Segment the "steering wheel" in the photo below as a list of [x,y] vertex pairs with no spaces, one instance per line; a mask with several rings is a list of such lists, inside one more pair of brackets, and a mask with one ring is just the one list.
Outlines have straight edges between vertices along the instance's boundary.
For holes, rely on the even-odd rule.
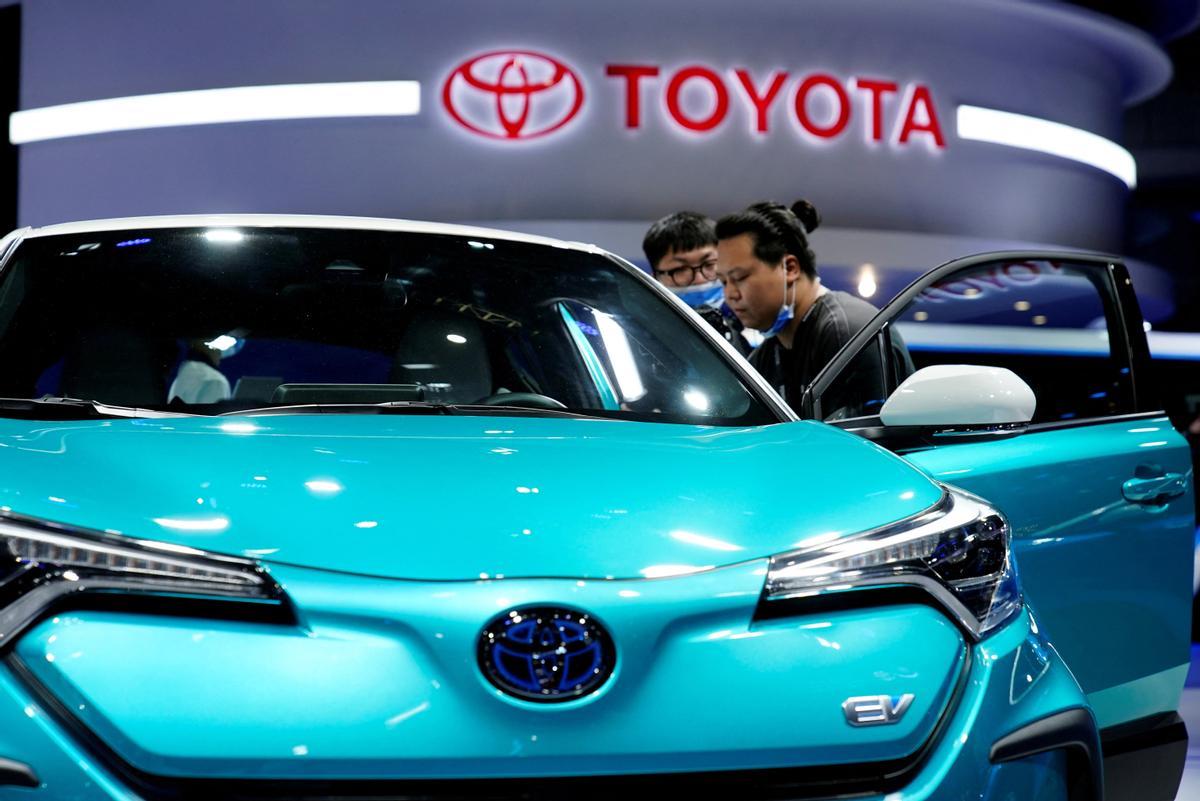
[[476,401],[471,405],[496,406],[513,406],[555,410],[566,409],[566,405],[552,397],[536,393],[526,392],[505,392],[490,395]]

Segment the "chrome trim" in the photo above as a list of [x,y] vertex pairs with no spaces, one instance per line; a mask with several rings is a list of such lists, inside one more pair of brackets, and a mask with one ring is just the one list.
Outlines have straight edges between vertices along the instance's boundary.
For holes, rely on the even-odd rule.
[[[856,578],[838,578],[834,584],[787,590],[774,588],[781,582],[773,579],[775,573],[785,570],[800,561],[800,557],[825,550],[832,543],[826,542],[770,557],[762,600],[767,603],[821,596],[826,597],[848,592],[878,591],[904,587],[913,587],[926,593],[976,641],[982,640],[984,620],[979,620],[954,594],[951,588],[937,579],[916,570],[909,565],[897,564],[891,568],[891,574]],[[878,539],[946,521],[952,515],[954,508],[952,492],[942,484],[943,494],[937,503],[925,510],[902,520],[835,540],[839,544]],[[1011,528],[1002,513],[986,501],[956,487],[953,492],[999,514],[1011,533]],[[1004,566],[1000,575],[1013,572],[1010,540],[1006,545]],[[1018,610],[1023,606],[1024,600],[1018,586]],[[947,528],[960,524],[951,520],[946,523]]]
[[[932,523],[947,516],[953,505],[949,490],[941,484],[942,493],[938,500],[929,507],[906,518],[839,538],[836,542],[843,543],[885,536]],[[817,551],[823,550],[829,543],[821,542],[808,547],[794,550],[775,555],[770,558],[770,568],[775,569],[778,561],[799,557]],[[957,489],[963,494],[968,494]]]
[[926,592],[940,606],[965,630],[977,641],[981,639],[981,624],[947,587],[936,580],[924,575],[913,573],[895,575],[884,580],[876,578],[843,581],[833,588],[817,588],[776,595],[768,595],[766,599],[767,603],[810,597],[835,595],[843,593],[893,589],[898,586],[911,586]]
[[906,693],[899,696],[899,703],[893,704],[891,695],[859,696],[846,699],[841,706],[847,723],[854,727],[863,727],[894,724],[899,722],[915,700],[915,694]]
[[[8,537],[39,540],[54,546],[107,551],[111,555],[134,563],[127,566],[71,564],[60,566],[48,558],[44,569],[29,561],[6,576],[0,575],[0,648],[11,642],[47,609],[68,597],[101,593],[129,595],[166,594],[209,597],[220,600],[283,603],[286,597],[281,587],[259,563],[248,559],[211,553],[190,547],[92,531],[87,529],[40,520],[6,511],[0,511],[0,550],[8,551]],[[162,570],[156,574],[151,563],[178,568],[201,568],[211,576],[173,575]]]

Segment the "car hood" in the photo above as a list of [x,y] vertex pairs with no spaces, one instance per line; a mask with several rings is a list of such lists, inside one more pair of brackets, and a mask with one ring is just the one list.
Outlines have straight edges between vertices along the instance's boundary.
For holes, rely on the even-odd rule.
[[823,424],[803,422],[744,428],[719,428],[573,418],[319,415],[220,418],[170,418],[41,422],[0,420],[0,503],[18,513],[67,524],[276,562],[387,577],[422,579],[553,576],[634,578],[679,574],[771,555],[804,543],[865,530],[915,514],[937,502],[940,489],[908,463],[868,442]]

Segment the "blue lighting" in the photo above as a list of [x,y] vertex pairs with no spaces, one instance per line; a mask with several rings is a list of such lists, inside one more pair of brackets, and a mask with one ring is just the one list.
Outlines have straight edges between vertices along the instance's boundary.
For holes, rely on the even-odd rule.
[[146,244],[152,241],[150,238],[137,238],[116,243],[117,248],[134,246]]
[[525,608],[499,618],[484,630],[484,644],[480,654],[481,665],[489,679],[504,692],[528,700],[551,702],[576,699],[595,691],[611,675],[615,660],[611,641],[606,632],[587,616],[569,610],[553,608]]

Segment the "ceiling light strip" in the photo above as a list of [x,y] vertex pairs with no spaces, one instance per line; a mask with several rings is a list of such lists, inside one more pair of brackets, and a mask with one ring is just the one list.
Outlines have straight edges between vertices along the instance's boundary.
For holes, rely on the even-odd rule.
[[1116,143],[1091,132],[1045,119],[980,107],[962,105],[957,108],[957,134],[960,139],[993,143],[1045,153],[1087,164],[1116,176],[1132,189],[1136,187],[1136,161],[1130,152]]
[[18,145],[51,139],[139,129],[271,120],[360,117],[410,116],[420,112],[420,84],[416,81],[369,81],[333,83],[253,86],[176,92],[88,101],[20,111],[10,115],[10,142]]

